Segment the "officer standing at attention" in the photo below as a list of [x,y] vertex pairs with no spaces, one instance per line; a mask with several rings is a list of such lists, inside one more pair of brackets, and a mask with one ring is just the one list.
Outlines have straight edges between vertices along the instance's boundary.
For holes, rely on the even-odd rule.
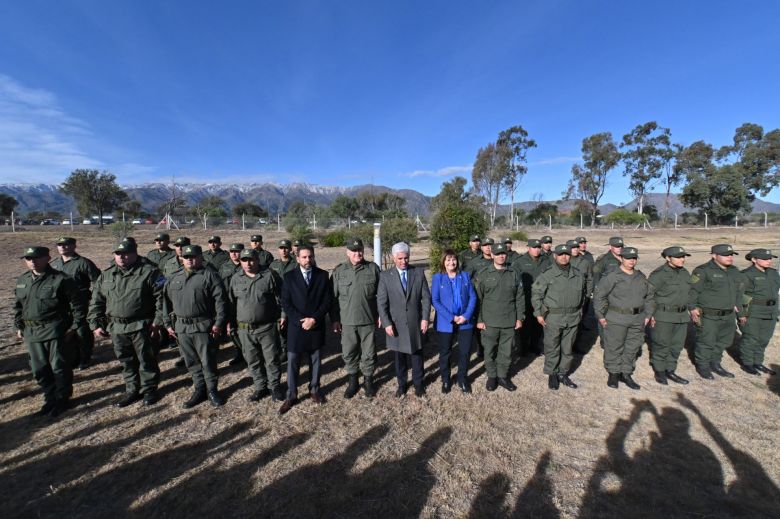
[[175,251],[169,247],[170,239],[170,235],[167,233],[158,233],[154,240],[156,247],[147,254],[147,259],[153,263],[159,268],[161,269],[166,261],[175,256]]
[[462,270],[465,270],[469,262],[483,255],[480,249],[481,240],[479,235],[471,235],[469,241],[469,248],[461,252],[459,256],[459,262]]
[[[218,273],[226,293],[229,291],[230,281],[234,274],[242,271],[240,259],[240,254],[244,247],[243,243],[232,243],[228,249],[229,260],[223,263],[220,268]],[[237,366],[245,363],[238,335],[238,330],[235,324],[236,309],[228,297],[228,322],[232,323],[231,331],[228,335],[233,343],[235,352],[234,358],[230,362],[230,366]]]
[[551,266],[548,258],[542,254],[541,242],[537,239],[528,239],[527,244],[527,252],[521,256],[513,263],[512,267],[521,277],[523,289],[524,307],[526,311],[524,325],[520,330],[520,351],[523,356],[541,354],[540,340],[543,334],[543,329],[534,316],[531,301],[533,284],[540,274]]
[[472,280],[476,278],[481,270],[492,265],[493,264],[492,251],[492,247],[495,241],[491,238],[485,238],[481,243],[481,256],[471,260],[465,269],[471,276]]
[[220,236],[214,235],[209,238],[208,243],[209,249],[203,255],[203,260],[212,266],[217,273],[222,265],[229,260],[229,253],[221,248],[221,244],[222,244]]
[[[289,272],[294,270],[298,266],[297,262],[290,252],[292,245],[291,241],[287,239],[281,239],[278,246],[279,257],[270,264],[269,268],[278,274],[278,279],[282,284],[285,275]],[[280,344],[280,359],[286,359],[287,345],[287,327],[280,327],[278,331],[278,337]]]
[[258,262],[261,269],[265,269],[268,268],[274,259],[272,254],[263,248],[263,239],[262,235],[257,234],[250,237],[250,247],[253,249],[258,251]]
[[696,371],[703,378],[710,380],[714,379],[712,372],[724,377],[733,378],[734,374],[727,371],[721,365],[722,352],[732,345],[736,329],[735,314],[740,324],[744,325],[746,319],[743,314],[742,303],[745,282],[743,274],[733,264],[733,257],[736,252],[729,244],[719,244],[711,247],[712,260],[695,268],[691,276],[691,287],[689,292],[688,307],[692,319],[698,328],[695,350]]
[[[163,320],[169,334],[177,340],[186,365],[193,379],[194,390],[192,396],[182,405],[186,410],[208,399],[214,407],[222,406],[225,402],[218,392],[218,376],[216,355],[218,350],[217,340],[224,329],[227,319],[227,309],[225,292],[219,276],[211,269],[205,269],[202,248],[196,244],[183,247],[182,255],[184,268],[166,280],[164,289],[163,310]],[[171,318],[171,314],[175,315],[175,325]]]
[[635,269],[638,258],[638,250],[632,247],[623,247],[621,251],[621,266],[600,279],[594,293],[594,307],[596,315],[604,331],[604,365],[609,374],[608,387],[617,388],[619,381],[623,381],[629,388],[636,390],[641,388],[632,378],[636,359],[644,341],[644,331],[654,311],[652,286],[641,271]]
[[[243,354],[253,380],[254,391],[248,399],[254,403],[268,395],[270,386],[273,401],[283,401],[285,396],[280,384],[281,373],[277,337],[277,328],[286,326],[286,319],[280,305],[281,283],[275,271],[260,266],[259,254],[254,247],[242,250],[240,256],[242,272],[235,274],[230,281],[229,296],[231,303],[236,307],[236,318],[239,338]],[[233,325],[228,324],[230,332]]]
[[595,262],[593,255],[587,249],[587,239],[583,236],[574,238],[579,244],[580,254],[582,256],[593,266]]
[[775,371],[763,365],[764,359],[764,352],[773,335],[778,315],[778,291],[780,291],[780,277],[777,270],[772,267],[772,259],[778,257],[767,249],[755,249],[746,254],[746,259],[752,262],[751,266],[742,271],[745,282],[746,321],[741,327],[742,337],[740,345],[740,353],[741,367],[745,372],[756,375],[760,372],[775,376]]
[[655,379],[659,384],[668,385],[667,379],[680,384],[687,384],[689,381],[676,374],[678,359],[686,341],[689,318],[687,303],[690,286],[690,274],[684,266],[686,257],[690,256],[683,247],[673,246],[663,250],[661,254],[667,262],[653,271],[647,280],[653,287],[655,299],[655,308],[651,322],[651,336],[650,361],[655,373]]
[[177,238],[174,242],[174,255],[165,261],[160,268],[163,274],[167,278],[177,271],[182,269],[183,260],[181,257],[183,247],[191,245],[190,238],[182,236]]
[[66,274],[73,278],[84,303],[85,312],[82,319],[73,323],[79,342],[78,357],[78,369],[83,370],[89,366],[94,346],[94,337],[86,321],[86,310],[91,297],[91,287],[100,275],[100,271],[92,261],[76,253],[76,239],[71,237],[62,237],[57,242],[57,246],[60,257],[55,259],[50,263],[53,268]]
[[611,237],[609,240],[609,251],[599,257],[595,262],[592,270],[594,287],[599,284],[600,279],[621,266],[621,251],[624,244],[622,237]]
[[361,238],[350,238],[347,243],[347,261],[341,263],[332,271],[331,280],[333,295],[333,301],[330,311],[333,332],[341,335],[342,354],[349,381],[343,397],[349,399],[355,396],[359,390],[359,373],[363,374],[365,395],[370,398],[376,395],[373,379],[377,359],[374,333],[378,325],[377,291],[381,269],[374,263],[364,259],[364,246]]
[[297,258],[298,253],[299,249],[303,244],[301,240],[292,240],[292,244],[291,253],[294,258]]
[[96,338],[111,337],[117,359],[122,363],[126,392],[125,396],[115,403],[116,407],[125,407],[142,398],[144,405],[152,405],[159,400],[157,389],[161,378],[156,352],[151,337],[159,333],[162,322],[162,293],[165,280],[158,269],[149,263],[140,261],[135,244],[123,240],[114,250],[114,264],[103,271],[94,286],[88,317],[88,321]]
[[545,235],[540,238],[541,248],[541,252],[542,256],[548,259],[552,264],[552,246],[553,240],[551,236]]
[[556,391],[561,383],[576,390],[577,385],[568,377],[573,357],[572,352],[582,314],[582,306],[587,292],[587,281],[582,272],[570,265],[571,251],[567,245],[557,245],[554,250],[554,264],[546,270],[534,281],[532,289],[532,306],[535,318],[539,325],[544,327],[544,353],[545,357],[544,372],[548,377],[548,387]]
[[85,319],[86,304],[71,277],[50,267],[49,249],[45,247],[27,247],[22,257],[29,271],[18,277],[15,290],[14,313],[14,323],[17,337],[22,340],[29,354],[32,374],[44,393],[44,403],[38,414],[56,417],[67,409],[72,391],[72,365],[76,352],[69,350],[65,343],[65,333],[71,326],[71,318],[75,324]]
[[513,250],[513,242],[511,237],[505,237],[501,242],[505,244],[507,251],[507,261],[506,263],[508,267],[513,265],[521,256],[518,252]]
[[476,327],[481,330],[485,367],[487,375],[486,389],[493,392],[499,385],[509,391],[513,391],[517,389],[508,376],[511,362],[515,331],[522,327],[525,314],[525,306],[521,276],[514,270],[506,268],[506,248],[504,244],[499,243],[492,246],[493,264],[482,270],[475,283],[479,304],[479,313]]

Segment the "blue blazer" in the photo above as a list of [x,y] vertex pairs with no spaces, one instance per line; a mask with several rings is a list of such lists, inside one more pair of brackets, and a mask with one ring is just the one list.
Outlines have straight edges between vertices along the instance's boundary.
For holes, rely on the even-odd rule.
[[[432,300],[436,313],[436,331],[448,333],[453,333],[454,301],[451,283],[446,273],[435,273],[432,279]],[[461,314],[467,319],[466,323],[460,325],[459,329],[472,329],[476,322],[475,310],[477,302],[476,292],[467,272],[461,271],[457,274],[461,282],[461,299],[463,310]]]

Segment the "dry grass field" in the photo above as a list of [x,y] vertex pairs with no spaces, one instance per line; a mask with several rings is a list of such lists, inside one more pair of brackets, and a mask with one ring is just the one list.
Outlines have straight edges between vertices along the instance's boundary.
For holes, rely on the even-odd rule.
[[[330,336],[323,357],[325,405],[318,408],[306,397],[281,419],[269,398],[255,405],[246,401],[251,391],[248,372],[231,369],[232,345],[224,346],[220,356],[221,386],[228,404],[216,410],[205,403],[189,411],[180,408],[190,393],[190,378],[184,369],[176,368],[173,350],[161,351],[162,401],[149,409],[137,404],[121,410],[111,405],[123,392],[120,370],[109,343],[98,344],[92,367],[75,374],[73,408],[57,419],[34,417],[43,399],[29,372],[26,352],[12,333],[12,286],[25,265],[17,258],[25,244],[53,245],[55,237],[67,229],[0,234],[0,496],[4,517],[353,517],[358,516],[391,517],[778,517],[780,513],[780,377],[747,376],[728,355],[723,363],[737,378],[706,381],[696,376],[689,355],[684,352],[678,373],[692,381],[688,386],[655,384],[645,345],[635,374],[642,390],[609,390],[596,337],[584,337],[573,377],[580,389],[547,390],[541,358],[518,357],[514,366],[515,393],[485,391],[483,363],[473,355],[470,373],[475,393],[440,395],[434,333],[426,347],[427,397],[396,399],[391,356],[382,347],[379,357],[379,395],[374,399],[343,400],[346,379],[337,336]],[[742,254],[755,246],[779,247],[776,229],[622,230],[626,243],[640,248],[639,268],[647,274],[661,263],[660,249],[678,243],[693,251],[689,268],[708,260],[709,244],[730,241],[741,254],[734,265],[747,266]],[[108,232],[80,228],[75,232],[81,253],[105,267],[112,241]],[[330,270],[345,257],[341,249],[318,250],[318,265]],[[608,236],[619,231],[586,231],[593,254],[602,252]],[[780,341],[777,333],[768,351],[766,364],[780,370]],[[152,230],[134,232],[143,253],[151,248]],[[222,231],[223,242],[248,241],[249,232]],[[412,261],[426,264],[427,244],[413,248]],[[556,243],[582,232],[572,229],[553,231]],[[194,242],[205,243],[206,231],[188,231]],[[273,232],[265,237],[269,245],[282,236]]]

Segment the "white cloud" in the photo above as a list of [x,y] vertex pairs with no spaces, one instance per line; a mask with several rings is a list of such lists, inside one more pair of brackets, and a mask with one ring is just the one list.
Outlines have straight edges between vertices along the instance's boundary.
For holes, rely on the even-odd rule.
[[560,156],[546,159],[543,159],[529,163],[531,165],[549,165],[572,164],[581,160],[581,157],[575,156]]
[[413,178],[422,176],[439,177],[446,177],[465,174],[471,172],[473,166],[449,166],[435,170],[418,170],[402,174],[402,176]]

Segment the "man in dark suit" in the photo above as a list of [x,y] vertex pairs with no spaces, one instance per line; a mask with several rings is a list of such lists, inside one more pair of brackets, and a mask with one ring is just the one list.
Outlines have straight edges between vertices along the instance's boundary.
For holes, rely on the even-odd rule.
[[288,364],[287,373],[288,389],[287,398],[279,410],[280,415],[288,412],[297,401],[297,377],[299,373],[301,355],[308,354],[311,376],[311,381],[309,387],[312,400],[317,404],[324,403],[323,396],[319,393],[320,351],[325,341],[325,320],[332,303],[332,293],[327,272],[315,266],[314,249],[309,245],[304,245],[299,248],[297,259],[299,267],[287,273],[284,277],[282,288],[281,303],[288,321],[288,348],[287,352]]
[[381,325],[385,329],[387,347],[395,352],[395,365],[398,384],[397,397],[403,397],[406,391],[409,365],[411,362],[413,382],[416,396],[420,397],[424,395],[423,378],[424,371],[423,358],[423,336],[427,331],[430,316],[431,298],[428,284],[422,269],[409,266],[410,249],[407,243],[399,242],[392,247],[394,266],[381,273],[377,294],[377,301]]

